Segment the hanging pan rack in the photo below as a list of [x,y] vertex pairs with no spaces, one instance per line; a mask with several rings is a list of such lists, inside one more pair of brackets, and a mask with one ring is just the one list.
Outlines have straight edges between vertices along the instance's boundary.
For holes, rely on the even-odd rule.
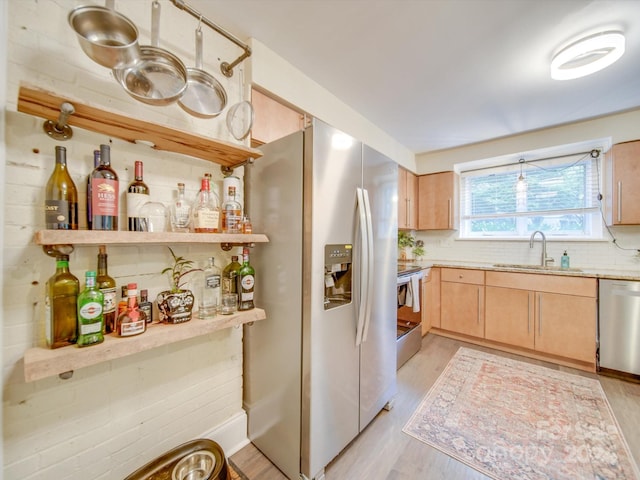
[[236,37],[208,19],[199,12],[182,0],[171,0],[172,3],[178,8],[188,13],[233,43],[242,48],[244,52],[236,59],[232,63],[222,62],[220,66],[221,72],[227,77],[233,77],[233,68],[251,55],[251,50],[249,46],[242,42]]

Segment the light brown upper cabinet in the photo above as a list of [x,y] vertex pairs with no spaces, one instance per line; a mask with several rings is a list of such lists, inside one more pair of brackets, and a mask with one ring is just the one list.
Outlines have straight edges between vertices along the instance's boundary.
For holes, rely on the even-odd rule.
[[251,143],[253,147],[257,147],[263,144],[268,143],[300,130],[304,128],[304,115],[301,113],[266,95],[259,91],[252,89],[251,100],[254,110],[254,121],[251,133]]
[[398,173],[398,228],[403,229],[418,229],[418,177],[411,172],[399,166]]
[[614,225],[640,225],[640,140],[630,142],[616,144],[612,147],[610,154],[612,178],[611,216],[609,224]]
[[458,228],[458,216],[457,212],[458,198],[458,175],[451,171],[419,176],[418,189],[419,194],[418,207],[418,230],[453,230]]

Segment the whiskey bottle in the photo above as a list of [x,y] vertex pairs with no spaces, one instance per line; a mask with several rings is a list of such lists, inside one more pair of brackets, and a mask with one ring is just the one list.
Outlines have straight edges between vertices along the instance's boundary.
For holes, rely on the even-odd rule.
[[198,319],[211,318],[217,314],[220,306],[221,296],[221,274],[220,270],[215,264],[215,257],[209,257],[207,265],[200,274],[198,284]]
[[222,233],[241,233],[241,219],[242,208],[240,204],[236,199],[236,190],[235,186],[229,186],[228,188],[227,197],[223,205],[222,212]]
[[106,246],[100,244],[99,248],[96,280],[98,289],[103,293],[103,313],[104,333],[111,333],[115,331],[116,314],[117,306],[117,296],[116,283],[114,279],[108,275],[107,259]]
[[96,282],[96,271],[87,271],[85,275],[85,289],[79,294],[77,302],[78,333],[77,344],[80,347],[101,343],[104,341],[103,330],[103,295],[97,287]]
[[121,285],[121,299],[117,306],[116,319],[116,327],[113,332],[117,332],[117,320],[120,316],[120,315],[126,311],[128,303],[128,299],[127,290],[128,285]]
[[153,317],[152,302],[148,301],[148,290],[142,289],[140,292],[140,296],[139,309],[146,314],[146,320],[147,324],[152,323]]
[[238,256],[234,255],[232,258],[232,262],[225,267],[222,274],[222,294],[229,293],[237,294],[236,278],[239,270],[241,266],[238,262]]
[[68,171],[66,157],[66,147],[55,146],[55,166],[46,186],[45,213],[46,229],[78,230],[78,206],[77,189]]
[[47,345],[52,349],[74,344],[77,338],[77,301],[79,290],[79,281],[69,270],[69,256],[63,255],[56,260],[56,273],[46,282],[45,293],[45,333]]
[[177,232],[188,232],[191,219],[191,205],[185,200],[185,187],[184,183],[178,183],[178,196],[176,201],[171,206],[171,211],[170,218],[172,231]]
[[149,201],[150,196],[150,192],[149,188],[143,180],[143,165],[142,161],[135,161],[135,176],[133,181],[129,184],[126,196],[127,205],[128,231],[147,231],[145,224],[145,219],[142,217],[141,212],[143,205]]
[[195,201],[193,208],[193,225],[195,233],[217,233],[221,230],[219,228],[220,218],[220,209],[217,201],[217,197],[210,192],[210,180],[205,176],[201,181],[201,188]]
[[254,295],[255,271],[249,262],[249,248],[243,248],[243,263],[238,271],[236,279],[237,283],[238,303],[238,310],[248,310],[254,308]]
[[111,168],[110,159],[110,149],[109,145],[102,144],[100,147],[100,165],[91,172],[91,207],[92,217],[91,228],[94,230],[118,230],[119,198],[119,183],[117,173]]
[[128,298],[126,310],[119,316],[117,323],[117,331],[118,335],[123,337],[137,335],[146,332],[146,315],[139,309],[137,295],[137,283],[129,283],[127,286],[127,292]]
[[[93,213],[92,212],[92,181],[91,183],[92,177],[90,173],[87,178],[86,201],[86,208],[87,226],[88,230],[92,230]],[[94,170],[99,167],[100,163],[100,150],[94,150]]]

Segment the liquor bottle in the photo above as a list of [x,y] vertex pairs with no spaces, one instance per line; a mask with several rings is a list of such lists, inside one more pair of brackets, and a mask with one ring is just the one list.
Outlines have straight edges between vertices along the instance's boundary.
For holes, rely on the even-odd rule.
[[102,292],[96,286],[96,271],[87,271],[85,275],[85,289],[78,295],[77,304],[78,331],[77,346],[82,347],[104,342],[103,329],[103,304],[104,300]]
[[127,205],[128,231],[147,231],[144,218],[141,215],[142,206],[149,201],[150,195],[149,187],[143,182],[143,165],[142,161],[135,161],[135,179],[129,184],[126,196]]
[[229,186],[228,189],[227,197],[223,205],[222,212],[222,233],[241,233],[241,205],[236,199],[236,188],[233,186]]
[[239,297],[238,302],[238,310],[248,310],[254,308],[254,300],[255,271],[249,262],[249,248],[243,248],[243,263],[238,271],[236,279],[237,291]]
[[148,290],[142,289],[140,292],[140,296],[139,309],[146,314],[146,320],[147,324],[152,323],[153,317],[152,302],[148,301]]
[[[90,173],[87,178],[86,201],[86,208],[87,226],[88,230],[92,230],[92,222],[93,218],[92,209],[92,183],[91,181],[92,177]],[[94,150],[94,170],[99,167],[100,163],[100,150]]]
[[56,273],[46,282],[45,293],[45,333],[47,345],[52,349],[74,344],[77,337],[77,301],[79,289],[79,281],[69,270],[69,256],[63,255],[57,258],[56,265]]
[[222,276],[222,294],[229,293],[237,294],[236,277],[239,270],[241,266],[238,262],[238,256],[233,254],[231,263],[226,266],[223,271]]
[[117,173],[111,168],[110,159],[110,149],[109,145],[102,144],[100,147],[100,165],[91,172],[91,205],[92,217],[91,228],[94,230],[118,230],[119,198],[119,183]]
[[171,227],[173,232],[188,232],[191,219],[191,206],[185,199],[185,187],[184,183],[178,183],[178,196],[176,201],[171,206]]
[[214,316],[218,313],[221,297],[221,270],[216,266],[214,257],[209,257],[207,265],[199,275],[198,287],[198,318],[209,318]]
[[137,283],[129,283],[127,286],[127,292],[128,298],[126,310],[119,316],[117,323],[117,332],[119,336],[131,336],[143,333],[146,331],[146,314],[139,309],[137,297]]
[[55,167],[46,185],[45,213],[46,229],[78,230],[78,206],[77,189],[68,171],[66,157],[66,147],[55,146]]
[[117,333],[117,320],[120,316],[120,315],[126,311],[128,302],[127,285],[122,285],[121,288],[121,299],[117,306],[116,323],[116,329],[113,330]]
[[210,193],[210,183],[208,178],[204,177],[201,182],[201,189],[196,198],[193,208],[193,223],[194,231],[198,233],[219,233],[220,209],[216,197]]
[[117,296],[116,283],[114,279],[108,275],[107,259],[106,246],[100,244],[99,248],[96,280],[98,289],[103,293],[103,307],[104,333],[111,333],[115,331],[116,314],[117,306]]
[[249,217],[245,215],[243,218],[242,223],[242,233],[245,234],[251,234],[252,232],[252,225],[251,221]]

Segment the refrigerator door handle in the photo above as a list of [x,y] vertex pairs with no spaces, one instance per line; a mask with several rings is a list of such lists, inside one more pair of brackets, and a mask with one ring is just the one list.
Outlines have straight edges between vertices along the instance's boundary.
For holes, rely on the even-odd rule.
[[364,200],[363,188],[356,188],[360,233],[360,249],[361,253],[360,268],[360,294],[358,310],[358,317],[356,335],[356,347],[362,343],[362,339],[365,321],[368,286],[368,249],[366,225],[366,212]]
[[372,293],[374,273],[374,267],[373,263],[374,255],[373,237],[372,218],[371,210],[368,192],[366,189],[363,189],[363,194],[366,218],[367,256],[367,283],[365,309],[365,319],[364,328],[362,336],[362,342],[366,342],[371,318],[371,309],[372,311],[371,301],[373,297]]

